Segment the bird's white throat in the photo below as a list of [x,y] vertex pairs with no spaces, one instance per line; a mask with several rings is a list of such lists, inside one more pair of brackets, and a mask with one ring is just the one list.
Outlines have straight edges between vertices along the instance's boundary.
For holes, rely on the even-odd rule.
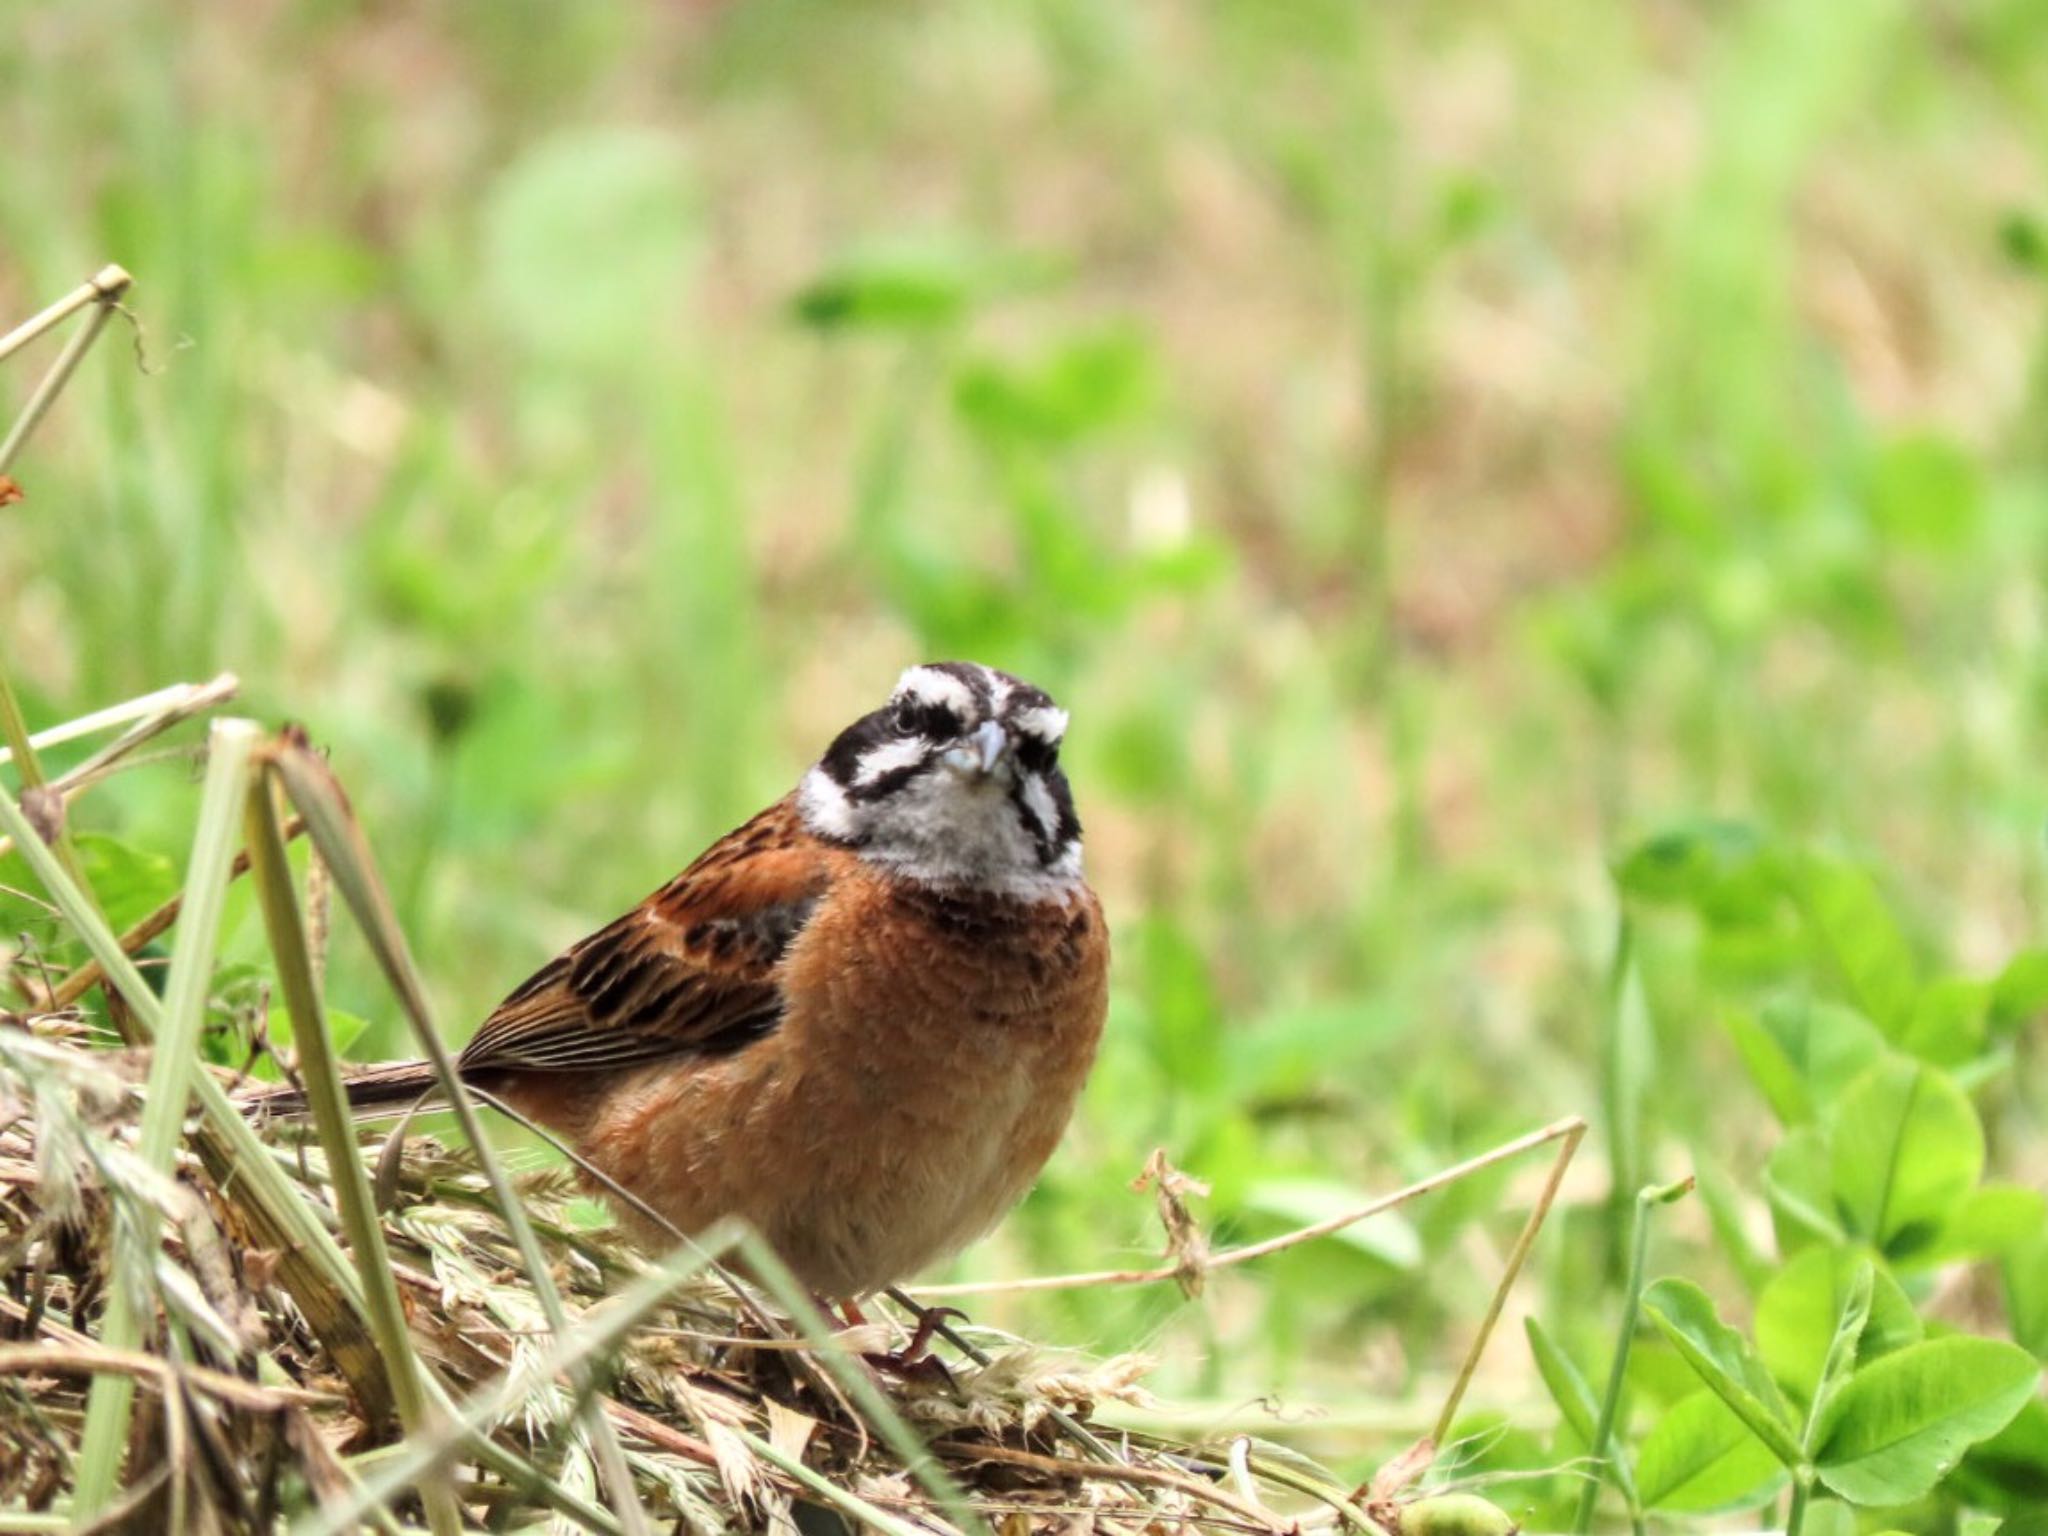
[[[1028,900],[1063,898],[1079,885],[1083,874],[1080,839],[1069,839],[1049,864],[1041,861],[1038,844],[1023,822],[1007,776],[971,778],[942,766],[912,779],[878,800],[856,800],[820,766],[809,770],[798,789],[797,805],[807,827],[819,836],[853,845],[860,856],[900,876],[926,884],[971,887]],[[1049,831],[1059,819],[1049,793],[1035,776],[1026,776],[1022,809]]]

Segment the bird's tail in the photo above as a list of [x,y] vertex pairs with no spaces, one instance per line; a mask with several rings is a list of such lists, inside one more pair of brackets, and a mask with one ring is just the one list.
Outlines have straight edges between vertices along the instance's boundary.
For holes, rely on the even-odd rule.
[[[360,1115],[401,1112],[424,1100],[440,1097],[439,1079],[431,1062],[420,1060],[374,1066],[343,1081],[351,1110]],[[281,1119],[301,1119],[311,1113],[305,1089],[289,1084],[260,1085],[237,1095],[237,1102],[250,1114]]]

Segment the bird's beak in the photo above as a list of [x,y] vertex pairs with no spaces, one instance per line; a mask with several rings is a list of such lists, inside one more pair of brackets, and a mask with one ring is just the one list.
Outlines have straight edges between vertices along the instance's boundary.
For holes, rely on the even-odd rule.
[[984,721],[977,728],[970,739],[980,771],[984,775],[989,774],[1008,752],[1010,744],[1008,734],[1000,724],[994,721]]
[[984,721],[976,729],[945,752],[942,761],[958,774],[977,780],[986,780],[1008,758],[1011,747],[1010,735],[1002,725],[994,721]]

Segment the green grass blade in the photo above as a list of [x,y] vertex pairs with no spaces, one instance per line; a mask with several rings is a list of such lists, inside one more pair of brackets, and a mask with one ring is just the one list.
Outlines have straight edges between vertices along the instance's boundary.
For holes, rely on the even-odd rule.
[[1595,1440],[1600,1408],[1589,1383],[1574,1362],[1556,1342],[1534,1315],[1524,1318],[1525,1334],[1539,1374],[1567,1425],[1590,1447]]
[[[216,1184],[236,1200],[258,1246],[280,1252],[279,1279],[314,1328],[353,1390],[366,1399],[380,1377],[363,1373],[358,1357],[376,1347],[360,1327],[365,1305],[359,1279],[339,1245],[267,1146],[211,1074],[200,1072],[193,1087],[208,1120],[198,1147]],[[0,789],[0,830],[13,838],[36,878],[130,1009],[140,1031],[151,1038],[162,1024],[162,1004],[97,910],[33,830],[16,800]],[[480,1434],[469,1449],[485,1467],[532,1490],[552,1508],[601,1536],[619,1536],[620,1524],[606,1511],[549,1481],[532,1462],[514,1450]],[[425,1384],[434,1406],[445,1415],[453,1411],[454,1399],[431,1373]]]
[[1633,1522],[1641,1523],[1633,1472],[1625,1449],[1613,1443],[1630,1352],[1639,1322],[1644,1290],[1649,1224],[1654,1210],[1687,1194],[1694,1184],[1688,1177],[1667,1185],[1640,1189],[1635,1200],[1630,1262],[1614,1353],[1589,1449],[1597,1461],[1596,1471],[1583,1488],[1572,1528],[1580,1536],[1591,1530],[1602,1482],[1611,1478],[1629,1504]]
[[[229,867],[236,845],[236,815],[244,793],[258,730],[250,721],[221,720],[210,734],[210,756],[186,884],[186,904],[172,959],[162,1018],[152,1055],[137,1154],[152,1171],[168,1172],[182,1133],[213,974]],[[83,1519],[103,1510],[118,1485],[134,1392],[133,1378],[116,1372],[96,1376],[90,1392],[74,1492],[76,1510]],[[113,1287],[99,1340],[109,1349],[129,1351],[140,1342],[151,1255],[133,1252],[117,1255],[116,1272],[132,1283]],[[141,1228],[155,1242],[157,1213],[150,1211]]]
[[[432,1425],[431,1408],[421,1384],[423,1370],[412,1345],[374,1201],[362,1163],[314,971],[306,930],[292,885],[283,832],[267,771],[244,795],[251,866],[317,1132],[327,1159],[336,1202],[362,1284],[368,1320],[375,1337],[395,1408],[408,1435],[419,1435]],[[430,1524],[439,1536],[461,1530],[462,1518],[451,1487],[442,1479],[422,1488]]]
[[[506,1177],[447,1048],[428,1011],[424,989],[366,841],[329,766],[300,745],[290,744],[279,754],[275,770],[307,824],[308,831],[399,1000],[488,1181],[550,1328],[560,1336],[570,1322],[546,1259],[516,1191]],[[583,1403],[579,1411],[613,1506],[629,1536],[646,1536],[650,1529],[616,1433],[582,1378],[571,1381]]]
[[[208,1120],[199,1151],[222,1188],[233,1191],[262,1243],[281,1252],[279,1277],[332,1353],[351,1386],[375,1409],[374,1395],[382,1377],[362,1370],[361,1356],[374,1348],[360,1328],[363,1304],[359,1280],[338,1244],[217,1081],[203,1071],[194,1078],[194,1089]],[[21,854],[57,908],[125,1002],[138,1035],[153,1040],[162,1026],[162,1004],[89,898],[33,830],[17,802],[0,791],[0,831],[13,837]]]
[[821,1363],[960,1530],[987,1536],[989,1530],[960,1487],[877,1386],[872,1376],[849,1356],[830,1331],[812,1299],[765,1240],[750,1231],[739,1242],[749,1270],[785,1309]]
[[744,1443],[753,1454],[774,1465],[827,1503],[884,1536],[929,1536],[931,1527],[900,1520],[835,1484],[793,1456],[787,1454],[763,1437],[753,1434],[742,1426],[729,1426],[729,1432]]

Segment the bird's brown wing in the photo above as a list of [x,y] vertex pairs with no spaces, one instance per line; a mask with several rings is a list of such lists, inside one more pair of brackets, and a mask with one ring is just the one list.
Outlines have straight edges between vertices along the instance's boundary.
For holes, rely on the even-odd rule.
[[725,1055],[767,1035],[783,1014],[777,966],[832,882],[831,854],[805,831],[787,799],[735,830],[638,907],[553,960],[508,997],[486,1020],[460,1056],[464,1073],[501,1070],[559,1072],[605,1071],[666,1057]]

